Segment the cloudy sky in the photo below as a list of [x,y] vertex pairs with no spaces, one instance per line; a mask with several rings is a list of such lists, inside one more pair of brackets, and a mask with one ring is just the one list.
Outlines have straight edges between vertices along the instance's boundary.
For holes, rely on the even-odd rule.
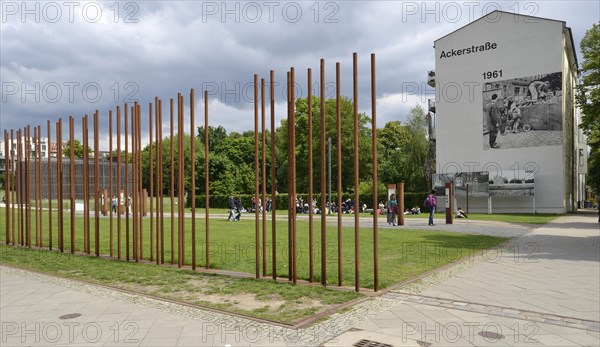
[[108,122],[108,111],[125,102],[139,101],[146,116],[148,103],[158,96],[167,102],[180,92],[188,98],[190,88],[195,88],[197,99],[197,125],[203,125],[201,92],[209,90],[210,125],[224,125],[228,131],[253,130],[253,73],[267,80],[271,69],[276,72],[276,119],[285,116],[285,73],[292,66],[296,68],[297,96],[305,97],[307,68],[313,68],[313,81],[318,81],[319,59],[324,58],[326,62],[327,96],[334,96],[335,63],[340,61],[342,68],[342,94],[352,97],[352,53],[358,52],[359,67],[360,109],[370,115],[370,53],[377,53],[377,88],[378,125],[393,120],[405,120],[410,108],[433,97],[434,91],[425,85],[427,71],[435,68],[433,41],[496,9],[565,21],[572,30],[577,47],[587,29],[600,20],[600,1],[470,1],[466,2],[380,1],[129,1],[85,1],[27,2],[2,0],[0,31],[0,79],[2,83],[2,98],[0,106],[0,132],[29,124],[45,126],[47,120],[54,121],[74,115],[79,133],[82,116],[99,110],[105,136]]

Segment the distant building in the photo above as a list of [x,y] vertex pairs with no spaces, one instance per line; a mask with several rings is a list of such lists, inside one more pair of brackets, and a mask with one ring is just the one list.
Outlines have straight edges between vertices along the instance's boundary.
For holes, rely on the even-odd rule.
[[[580,119],[575,102],[575,88],[578,76],[576,51],[570,28],[562,21],[495,11],[435,41],[436,64],[433,83],[436,88],[435,129],[437,173],[451,177],[463,172],[488,172],[490,180],[488,196],[470,196],[470,211],[489,212],[525,212],[562,213],[574,211],[585,198],[586,142],[578,127]],[[464,207],[465,201],[459,200],[457,204]]]

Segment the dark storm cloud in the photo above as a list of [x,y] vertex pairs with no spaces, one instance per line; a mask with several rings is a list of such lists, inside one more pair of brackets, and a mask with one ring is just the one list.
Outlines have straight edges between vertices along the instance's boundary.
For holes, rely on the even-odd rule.
[[32,15],[21,16],[21,2],[2,1],[0,69],[3,90],[0,114],[0,131],[30,124],[45,124],[46,120],[73,115],[79,121],[84,114],[92,114],[97,108],[105,118],[107,112],[126,101],[140,101],[146,113],[148,103],[158,96],[166,102],[180,91],[187,97],[190,88],[195,88],[197,102],[201,102],[201,90],[205,87],[211,90],[211,124],[221,124],[231,131],[253,129],[252,80],[254,72],[266,78],[271,68],[276,71],[277,115],[280,119],[285,112],[284,95],[285,72],[292,66],[296,67],[296,79],[299,84],[299,96],[306,96],[306,68],[313,68],[313,81],[318,81],[319,58],[326,58],[327,83],[334,82],[335,61],[342,64],[342,94],[352,96],[352,52],[359,52],[359,109],[370,114],[370,53],[377,53],[379,125],[391,120],[404,120],[410,108],[417,103],[425,103],[434,91],[425,86],[427,70],[434,69],[433,41],[495,9],[563,20],[571,27],[577,44],[587,29],[598,20],[598,2],[495,2],[500,8],[490,7],[488,2],[412,2],[378,1],[298,2],[186,1],[76,2],[77,6],[71,14],[63,2],[54,2],[61,8],[62,16],[57,16],[46,2],[28,2],[29,10],[39,3],[39,19]]

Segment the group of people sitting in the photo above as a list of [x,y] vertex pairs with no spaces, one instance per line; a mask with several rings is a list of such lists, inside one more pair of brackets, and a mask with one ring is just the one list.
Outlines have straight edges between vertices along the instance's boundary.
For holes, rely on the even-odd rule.
[[416,206],[411,209],[405,209],[404,213],[405,215],[412,214],[420,214],[421,212],[420,207]]

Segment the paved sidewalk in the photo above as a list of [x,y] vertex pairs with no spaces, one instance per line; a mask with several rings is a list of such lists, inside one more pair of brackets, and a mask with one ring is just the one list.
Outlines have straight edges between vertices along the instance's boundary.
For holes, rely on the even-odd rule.
[[337,340],[326,345],[346,345],[358,336],[371,334],[375,341],[395,345],[411,345],[416,339],[419,346],[480,346],[484,345],[501,346],[600,346],[600,229],[596,215],[582,214],[562,217],[513,240],[502,250],[486,252],[478,258],[425,279],[419,283],[391,291],[383,297],[398,299],[398,304],[353,326],[352,330],[338,336]]
[[[488,234],[511,233],[516,237],[503,249],[492,250],[405,287],[392,290],[380,297],[369,300],[306,329],[297,330],[170,303],[59,278],[0,266],[0,300],[1,346],[319,346],[351,346],[364,339],[397,346],[600,346],[600,231],[595,214],[563,216],[537,229],[498,223],[462,223],[463,228],[473,232]],[[455,232],[457,227],[439,225],[439,229]],[[77,317],[62,317],[73,313],[82,314]]]

